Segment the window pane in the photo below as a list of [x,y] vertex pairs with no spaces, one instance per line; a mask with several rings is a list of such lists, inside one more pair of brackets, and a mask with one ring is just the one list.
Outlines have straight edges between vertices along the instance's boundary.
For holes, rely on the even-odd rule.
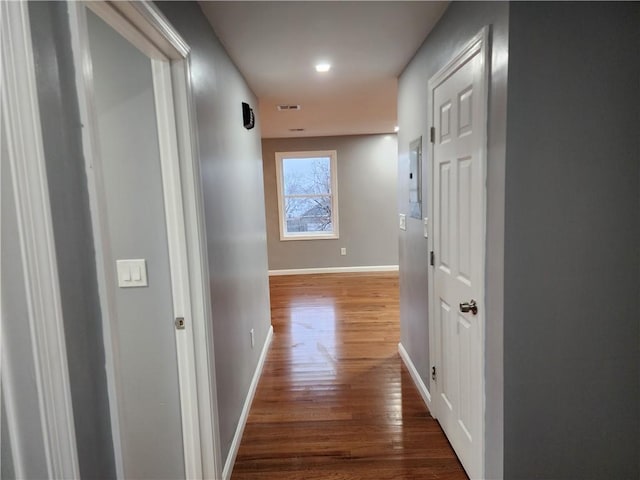
[[331,197],[324,196],[309,198],[285,198],[285,213],[286,233],[313,232],[320,232],[333,233],[333,226],[331,220]]
[[330,157],[313,157],[311,158],[284,158],[282,164],[284,195],[308,194],[330,194],[331,190]]

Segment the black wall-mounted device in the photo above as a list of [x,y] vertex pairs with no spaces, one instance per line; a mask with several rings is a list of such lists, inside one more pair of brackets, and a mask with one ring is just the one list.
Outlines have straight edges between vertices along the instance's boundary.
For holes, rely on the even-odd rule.
[[254,113],[252,109],[248,103],[242,102],[243,122],[243,126],[249,130],[255,127],[255,118]]

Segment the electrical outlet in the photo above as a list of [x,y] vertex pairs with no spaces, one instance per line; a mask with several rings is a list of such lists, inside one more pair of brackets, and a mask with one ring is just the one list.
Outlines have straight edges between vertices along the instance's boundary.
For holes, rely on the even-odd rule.
[[342,247],[340,251],[341,256],[345,256],[347,255],[347,251],[346,247]]
[[254,330],[253,327],[250,331],[251,345],[252,348],[254,348],[255,344],[254,334]]

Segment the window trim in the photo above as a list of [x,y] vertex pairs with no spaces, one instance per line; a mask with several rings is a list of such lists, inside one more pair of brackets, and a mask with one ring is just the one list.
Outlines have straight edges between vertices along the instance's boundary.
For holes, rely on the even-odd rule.
[[[324,240],[339,239],[339,233],[338,192],[337,183],[337,150],[325,150],[323,151],[313,151],[279,152],[275,152],[276,175],[277,191],[278,213],[278,218],[280,241],[313,240]],[[283,160],[289,158],[313,158],[316,157],[330,157],[331,194],[332,220],[333,232],[329,234],[306,232],[302,235],[286,233],[284,210],[284,195],[282,170]],[[314,197],[323,195],[313,195]]]

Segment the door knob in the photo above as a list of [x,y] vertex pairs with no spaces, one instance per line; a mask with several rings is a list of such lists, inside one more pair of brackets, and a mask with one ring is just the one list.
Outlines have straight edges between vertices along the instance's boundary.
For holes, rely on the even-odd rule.
[[470,302],[461,303],[459,306],[460,310],[462,313],[466,313],[470,312],[474,315],[476,315],[478,311],[477,305],[475,300],[471,299]]

